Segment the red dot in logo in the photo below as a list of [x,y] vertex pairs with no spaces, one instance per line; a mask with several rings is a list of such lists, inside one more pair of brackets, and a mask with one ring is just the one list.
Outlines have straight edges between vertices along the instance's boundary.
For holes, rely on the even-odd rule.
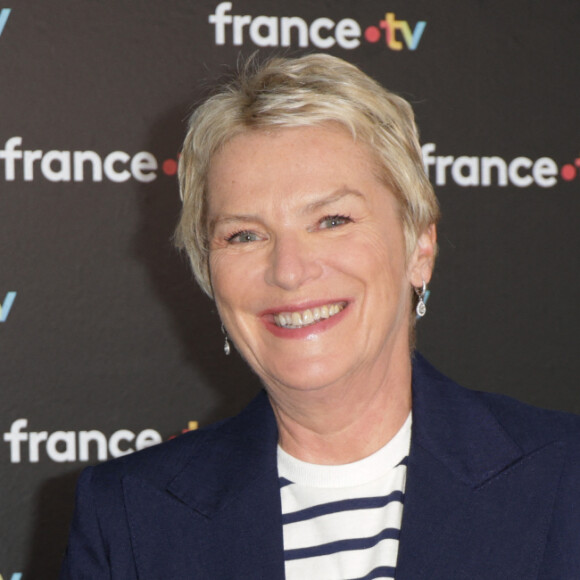
[[575,161],[575,165],[578,167],[580,167],[580,158],[577,158]]
[[567,164],[561,167],[561,175],[564,180],[569,181],[573,180],[576,177],[577,171],[573,164]]
[[364,35],[366,40],[371,43],[375,43],[379,41],[381,34],[379,29],[375,26],[369,26],[365,31]]
[[177,162],[172,159],[168,159],[163,162],[162,169],[165,174],[171,176],[175,175],[177,172]]

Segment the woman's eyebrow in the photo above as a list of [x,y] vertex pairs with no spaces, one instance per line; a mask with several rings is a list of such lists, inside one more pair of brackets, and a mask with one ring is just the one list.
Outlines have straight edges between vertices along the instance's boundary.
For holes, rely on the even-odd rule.
[[[351,196],[361,199],[367,199],[360,191],[345,187],[334,191],[328,195],[310,202],[299,212],[304,215],[313,213],[346,197]],[[215,228],[219,225],[223,225],[234,224],[240,222],[261,222],[260,216],[253,214],[222,214],[216,216],[210,220],[208,230],[209,236],[213,235]]]
[[330,205],[348,196],[352,196],[365,200],[365,196],[359,191],[351,188],[343,187],[322,198],[309,203],[305,206],[301,213],[306,214],[312,213],[328,205]]
[[219,215],[211,219],[209,223],[208,232],[212,236],[217,225],[226,224],[232,224],[240,222],[249,222],[251,221],[256,222],[261,220],[257,215],[247,214],[222,214],[224,215]]

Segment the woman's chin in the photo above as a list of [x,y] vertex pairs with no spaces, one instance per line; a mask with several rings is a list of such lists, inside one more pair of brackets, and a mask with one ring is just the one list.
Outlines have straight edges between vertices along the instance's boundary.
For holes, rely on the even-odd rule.
[[338,382],[345,374],[343,368],[338,369],[332,362],[325,360],[321,361],[299,362],[295,360],[285,364],[281,361],[277,361],[275,367],[268,369],[266,373],[259,373],[269,392],[275,397],[278,393],[284,397],[283,393],[292,394],[320,393]]

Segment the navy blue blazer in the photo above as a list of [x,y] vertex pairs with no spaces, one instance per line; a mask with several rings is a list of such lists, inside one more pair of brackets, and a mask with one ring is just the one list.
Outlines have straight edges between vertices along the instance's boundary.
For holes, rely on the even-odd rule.
[[[469,391],[455,385],[416,354],[413,366],[413,427],[396,580],[450,579],[580,579],[580,417],[536,409],[502,396]],[[276,461],[277,427],[267,396],[263,392],[237,417],[145,450],[84,471],[78,484],[76,510],[61,579],[160,580],[222,579],[283,580],[284,572],[281,508]]]

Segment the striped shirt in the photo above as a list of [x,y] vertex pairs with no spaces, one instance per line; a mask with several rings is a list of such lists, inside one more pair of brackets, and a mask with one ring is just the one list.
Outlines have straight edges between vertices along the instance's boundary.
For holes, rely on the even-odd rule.
[[394,578],[396,566],[403,508],[407,458],[409,452],[412,420],[411,413],[405,423],[393,439],[373,455],[353,463],[342,465],[317,465],[300,461],[278,448],[278,470],[280,478],[286,580],[365,580]]

